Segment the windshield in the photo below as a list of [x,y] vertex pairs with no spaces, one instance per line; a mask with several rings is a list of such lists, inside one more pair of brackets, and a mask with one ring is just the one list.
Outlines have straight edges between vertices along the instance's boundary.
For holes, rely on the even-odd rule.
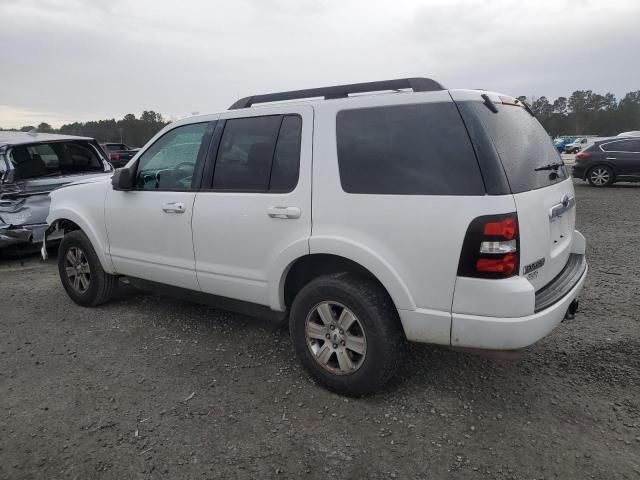
[[490,137],[504,169],[512,193],[518,193],[545,187],[563,181],[568,175],[558,152],[546,131],[536,119],[523,108],[514,106],[495,103],[498,112],[494,113],[481,102],[459,102],[462,115],[466,119],[472,116],[479,120]]
[[36,178],[106,171],[104,165],[94,148],[87,142],[52,142],[38,144],[14,146],[11,150],[9,158],[15,170],[14,180],[22,180]]

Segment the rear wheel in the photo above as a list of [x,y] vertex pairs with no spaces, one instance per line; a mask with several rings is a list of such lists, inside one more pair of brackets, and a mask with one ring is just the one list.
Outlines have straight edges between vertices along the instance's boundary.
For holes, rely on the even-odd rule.
[[612,184],[614,180],[614,174],[611,168],[603,165],[599,165],[591,168],[587,174],[587,178],[590,184],[595,187],[603,187],[608,186]]
[[316,381],[328,389],[341,394],[356,396],[368,394],[380,389],[395,373],[404,349],[405,341],[396,309],[385,291],[375,281],[349,273],[321,276],[308,284],[297,295],[292,305],[290,319],[290,333],[295,351],[303,366]]
[[58,252],[58,268],[61,281],[64,288],[73,301],[82,306],[93,307],[109,301],[112,297],[117,285],[117,277],[109,274],[104,271],[95,251],[86,235],[80,229],[66,234],[61,242]]

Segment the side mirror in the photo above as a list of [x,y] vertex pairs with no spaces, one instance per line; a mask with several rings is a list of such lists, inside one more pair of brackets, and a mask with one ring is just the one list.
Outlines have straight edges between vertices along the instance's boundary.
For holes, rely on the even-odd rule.
[[112,186],[114,190],[121,191],[127,191],[133,189],[133,177],[132,170],[125,167],[123,168],[116,169],[112,177]]

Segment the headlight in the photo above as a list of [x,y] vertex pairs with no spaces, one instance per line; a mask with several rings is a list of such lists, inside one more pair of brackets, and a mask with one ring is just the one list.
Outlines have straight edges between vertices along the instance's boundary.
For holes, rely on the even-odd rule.
[[0,218],[2,219],[4,223],[8,224],[17,225],[24,224],[31,216],[31,212],[28,210],[22,210],[22,211],[11,213],[4,212],[0,214]]

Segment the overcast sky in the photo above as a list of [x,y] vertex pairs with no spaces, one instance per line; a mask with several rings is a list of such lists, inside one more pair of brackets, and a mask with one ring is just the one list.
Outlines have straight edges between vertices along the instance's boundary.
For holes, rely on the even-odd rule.
[[225,109],[239,97],[264,92],[412,76],[432,77],[450,88],[485,88],[515,95],[558,97],[581,88],[618,95],[640,88],[640,1],[636,0],[267,0],[0,0],[0,127],[9,128],[46,121],[56,127],[65,122],[112,118],[153,109],[170,118]]

